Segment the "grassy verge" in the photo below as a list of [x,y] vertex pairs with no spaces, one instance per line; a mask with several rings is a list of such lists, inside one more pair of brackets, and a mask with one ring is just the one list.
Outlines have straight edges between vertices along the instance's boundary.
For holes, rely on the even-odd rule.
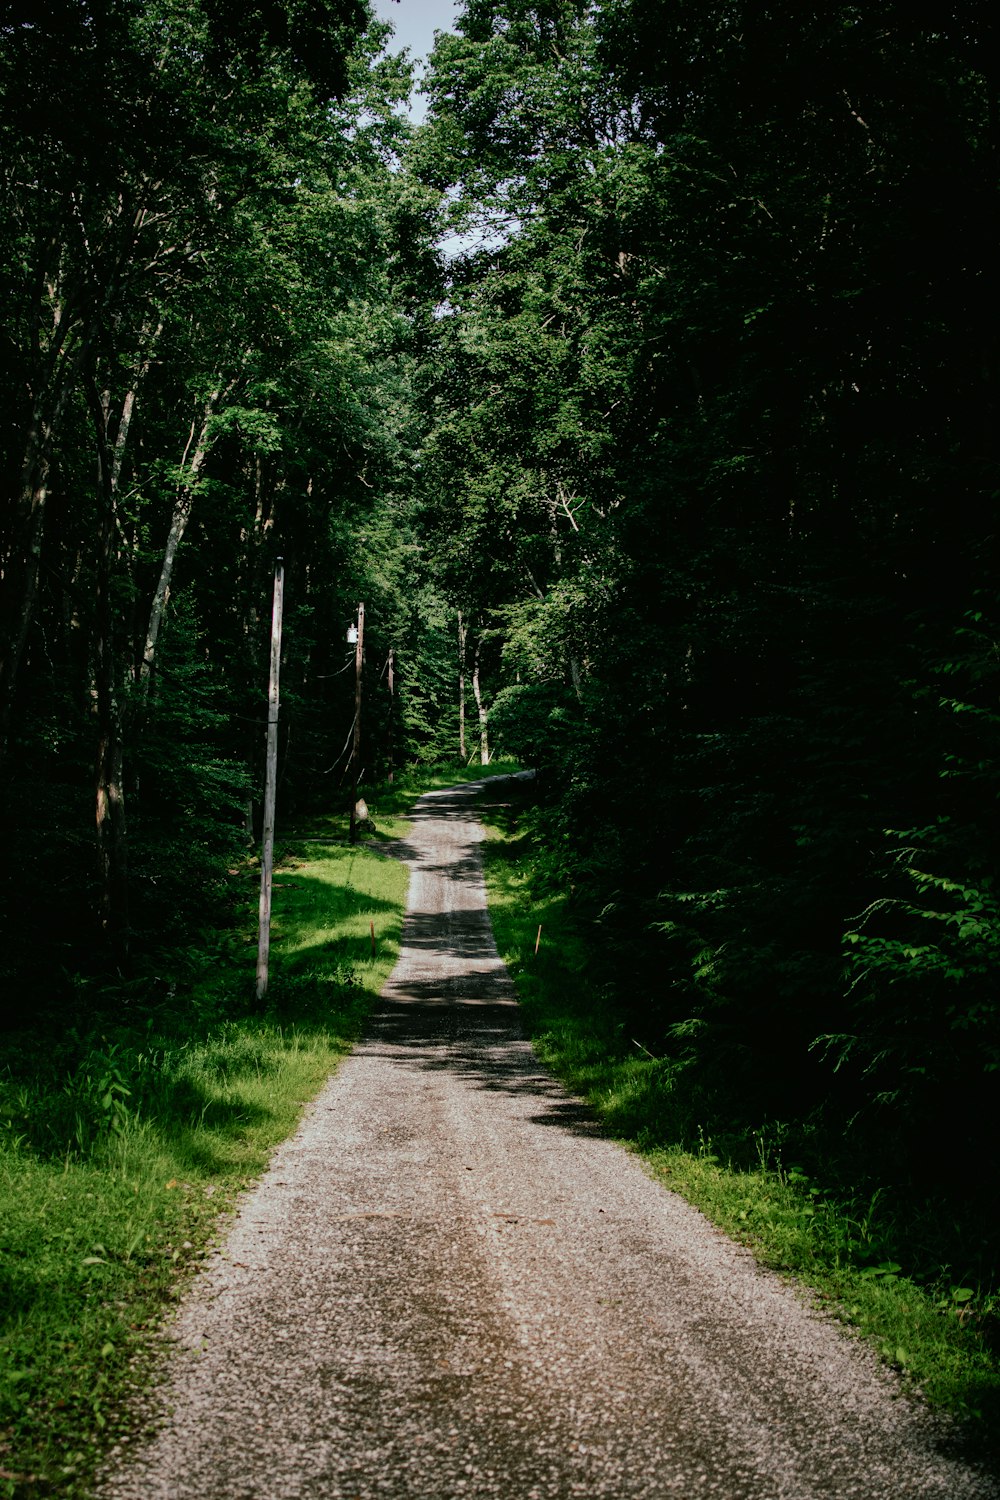
[[98,1457],[126,1425],[128,1391],[148,1378],[155,1360],[152,1333],[217,1234],[221,1215],[260,1171],[351,1042],[396,959],[407,884],[407,867],[368,850],[295,840],[285,840],[275,879],[271,982],[264,1007],[253,997],[256,871],[247,869],[244,930],[224,935],[202,933],[189,951],[171,956],[169,970],[110,987],[81,984],[77,1006],[6,1039],[0,1092],[0,1497],[85,1496]]
[[[363,784],[358,790],[368,806],[371,821],[361,832],[362,838],[376,844],[404,837],[408,827],[407,812],[417,798],[424,793],[474,781],[511,774],[522,769],[515,761],[494,760],[487,768],[480,765],[432,767],[411,766],[396,774],[394,781],[373,786]],[[348,833],[348,808],[344,806],[332,812],[313,818],[300,831],[305,838],[345,841]]]
[[258,1174],[354,1039],[396,960],[408,878],[405,865],[379,856],[377,845],[407,833],[406,811],[422,792],[518,768],[500,762],[488,768],[417,768],[400,774],[391,787],[363,788],[374,821],[357,848],[348,848],[346,811],[302,822],[279,842],[276,858],[269,993],[263,1007],[253,998],[258,871],[252,863],[233,877],[243,883],[241,930],[197,933],[189,947],[125,983],[78,982],[77,1003],[4,1038],[0,1099],[0,1500],[86,1496],[100,1455],[130,1427],[128,1394],[151,1378],[158,1361],[154,1333],[217,1236],[223,1215]]
[[975,1440],[989,1446],[1000,1408],[1000,1366],[987,1336],[997,1300],[978,1288],[958,1284],[946,1264],[929,1283],[907,1275],[906,1235],[884,1210],[878,1194],[852,1197],[815,1170],[794,1165],[780,1127],[758,1130],[735,1151],[729,1141],[720,1147],[698,1130],[699,1098],[676,1061],[652,1056],[636,1042],[627,1020],[595,983],[585,934],[563,895],[538,895],[545,885],[533,880],[533,850],[509,815],[495,815],[487,851],[487,884],[497,942],[518,987],[527,1026],[541,1059],[590,1105],[611,1133],[639,1154],[650,1172],[693,1204],[734,1239],[750,1247],[762,1263],[798,1278],[836,1315],[853,1326],[932,1403],[964,1417]]

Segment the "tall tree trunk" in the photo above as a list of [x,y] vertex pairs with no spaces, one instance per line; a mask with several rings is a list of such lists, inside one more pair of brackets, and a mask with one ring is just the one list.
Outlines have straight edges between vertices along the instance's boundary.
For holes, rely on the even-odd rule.
[[480,655],[481,641],[477,641],[474,657],[473,675],[472,679],[474,696],[476,701],[480,730],[480,749],[481,763],[484,767],[490,763],[490,753],[488,741],[488,712],[482,697],[480,679]]
[[159,578],[151,604],[142,659],[139,665],[139,680],[143,688],[147,689],[155,658],[157,640],[169,598],[171,581],[177,552],[187,527],[193,508],[195,488],[207,455],[209,425],[221,392],[218,387],[211,394],[193,420],[180,465],[180,481],[177,487],[169,531]]
[[12,720],[15,690],[34,614],[39,580],[49,465],[47,452],[42,451],[25,475],[17,513],[25,519],[19,529],[19,538],[8,551],[2,570],[2,601],[3,627],[0,633],[0,760],[5,750]]
[[395,652],[393,647],[389,649],[387,668],[387,675],[389,699],[389,706],[387,726],[387,741],[388,781],[391,785],[394,780],[394,705]]
[[[74,240],[82,238],[83,257],[75,273],[64,282],[56,272],[51,277],[39,266],[39,285],[46,293],[51,316],[45,347],[41,337],[43,318],[40,309],[32,339],[32,413],[25,438],[12,541],[0,555],[0,762],[6,752],[17,682],[36,608],[51,457],[69,399],[80,387],[101,330],[119,296],[146,209],[141,204],[131,215],[121,199],[118,215],[127,227],[101,287],[95,292],[90,244],[75,199],[64,229]],[[53,239],[49,250],[58,251],[57,241]]]
[[257,1000],[263,1000],[268,986],[274,831],[277,784],[278,726],[284,572],[283,559],[277,558],[274,578],[268,699],[268,717],[264,811],[261,862],[261,882],[259,906],[259,931],[256,982]]
[[[139,387],[148,373],[152,361],[153,351],[162,333],[164,324],[161,318],[152,334],[148,333],[149,324],[143,334],[140,356],[135,367],[130,388],[123,398],[116,426],[112,454],[111,486],[116,506],[122,467]],[[105,402],[107,429],[110,434],[109,402]]]
[[577,700],[582,703],[583,699],[581,684],[581,672],[579,659],[571,652],[568,659],[571,681]]
[[359,786],[362,768],[360,764],[362,695],[362,681],[363,677],[365,608],[364,601],[358,604],[356,653],[355,658],[355,712],[352,737],[352,749],[347,768],[353,767],[353,776],[349,821],[349,842],[353,845],[357,839],[357,803]]
[[37,602],[52,446],[76,377],[83,348],[77,345],[70,356],[57,358],[48,374],[44,390],[36,397],[25,440],[17,497],[14,507],[15,526],[0,559],[0,761],[4,756],[10,728],[16,686]]
[[95,426],[100,514],[97,542],[96,599],[94,630],[94,675],[97,740],[95,771],[95,827],[100,881],[99,914],[101,924],[119,961],[126,959],[128,950],[128,885],[127,836],[123,780],[124,747],[114,642],[114,617],[112,595],[113,563],[116,531],[115,518],[116,455],[108,440],[106,405],[101,400],[93,382],[88,383],[88,394]]
[[458,611],[459,670],[458,691],[459,726],[459,756],[464,765],[468,760],[465,729],[466,704],[465,699],[465,683],[467,626],[463,620],[462,612]]
[[97,748],[95,768],[95,821],[100,877],[100,921],[120,961],[127,957],[129,939],[127,829],[124,790],[124,732],[118,688],[118,664],[115,651],[112,589],[117,523],[118,490],[138,388],[151,363],[152,347],[163,328],[161,321],[141,358],[114,424],[113,443],[110,394],[98,395],[96,380],[88,379],[87,390],[95,432],[100,516],[98,536],[94,644],[94,694],[97,718]]

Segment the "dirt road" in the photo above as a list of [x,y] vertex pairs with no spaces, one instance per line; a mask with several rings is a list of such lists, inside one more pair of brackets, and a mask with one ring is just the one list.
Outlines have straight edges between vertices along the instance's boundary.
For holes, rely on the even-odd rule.
[[265,1497],[449,1500],[453,1497],[722,1497],[726,1500],[823,1500],[848,1496],[980,1500],[997,1494],[990,1481],[945,1452],[945,1432],[899,1395],[897,1383],[863,1349],[646,1175],[634,1159],[594,1130],[585,1112],[542,1071],[521,1034],[511,984],[496,953],[485,909],[474,786],[422,798],[405,855],[414,868],[404,950],[366,1038],[332,1079],[254,1193],[182,1311],[160,1432],[120,1460],[100,1491],[109,1500],[260,1500]]

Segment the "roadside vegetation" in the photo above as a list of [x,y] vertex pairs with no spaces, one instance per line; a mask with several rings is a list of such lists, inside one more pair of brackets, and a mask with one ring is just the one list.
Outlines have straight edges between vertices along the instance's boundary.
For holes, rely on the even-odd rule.
[[[60,1379],[35,1398],[33,1356],[15,1347],[0,1379],[19,1412],[0,1426],[0,1468],[20,1472],[14,1444],[81,1407],[95,1430],[134,1312],[115,1278],[174,1281],[201,1242],[193,1205],[223,1199],[286,1127],[254,1088],[300,1097],[352,1032],[355,1006],[385,957],[394,897],[374,891],[306,937],[330,870],[363,886],[370,856],[336,853],[344,819],[316,816],[368,780],[374,842],[395,837],[409,788],[389,774],[500,749],[539,770],[530,902],[554,907],[521,981],[531,989],[562,920],[561,961],[581,964],[580,1013],[546,1012],[537,1025],[624,1137],[683,1154],[659,1164],[709,1202],[732,1163],[753,1199],[732,1198],[733,1225],[778,1264],[829,1264],[833,1297],[936,1399],[988,1417],[998,1325],[1000,1046],[998,426],[995,26],[985,6],[751,6],[720,0],[463,0],[426,61],[423,123],[404,115],[415,69],[364,0],[237,7],[219,0],[64,1],[0,29],[0,813],[1,1094],[18,1176],[0,1270],[15,1320],[85,1291],[106,1322],[63,1340]],[[260,834],[272,588],[279,557],[285,569],[277,807],[303,841],[278,894],[275,988],[263,1013],[245,992],[246,851]],[[969,1367],[922,1359],[908,1330],[865,1310],[913,1283]],[[94,1219],[84,1172],[116,1162],[122,1202]],[[73,1277],[36,1280],[65,1229]],[[31,1184],[44,1163],[65,1199]]]
[[147,1372],[156,1328],[219,1231],[220,1219],[267,1162],[350,1044],[395,961],[407,883],[407,867],[362,847],[304,842],[286,838],[275,877],[271,983],[263,1006],[254,999],[257,870],[252,860],[232,876],[241,917],[231,930],[194,934],[190,948],[160,959],[160,969],[125,983],[78,984],[78,1005],[6,1037],[0,1084],[0,1313],[3,1347],[0,1369],[0,1497],[86,1494],[96,1458],[130,1421],[122,1401]]
[[507,808],[488,809],[487,884],[497,944],[515,979],[529,1032],[540,1058],[593,1109],[610,1133],[636,1152],[656,1178],[685,1198],[766,1265],[803,1281],[827,1309],[852,1326],[932,1404],[965,1419],[976,1440],[989,1445],[1000,1410],[1000,1368],[996,1345],[1000,1296],[991,1274],[990,1240],[974,1202],[960,1202],[946,1192],[916,1194],[871,1142],[818,1110],[801,1119],[745,1118],[739,1125],[711,1076],[695,1065],[682,1037],[656,1051],[642,1007],[629,1008],[609,971],[600,924],[554,876],[532,790],[513,790]]
[[156,1330],[213,1244],[240,1192],[252,1183],[351,1044],[396,960],[408,881],[406,865],[377,853],[378,845],[407,835],[406,812],[423,792],[516,769],[501,761],[487,767],[410,767],[393,782],[361,787],[372,818],[361,843],[349,847],[347,809],[301,819],[277,842],[270,981],[264,1004],[255,1001],[257,860],[248,858],[229,871],[230,924],[192,933],[188,945],[150,959],[129,979],[77,979],[72,1009],[63,995],[5,1038],[0,1098],[0,1497],[84,1496],[101,1453],[128,1435],[134,1416],[127,1397],[156,1375]]
[[[426,793],[483,779],[513,774],[522,768],[515,760],[494,758],[486,767],[478,763],[442,765],[409,765],[397,774],[391,783],[385,780],[373,785],[362,784],[358,791],[369,811],[369,822],[361,829],[364,840],[374,846],[405,836],[409,827],[409,812],[417,798]],[[348,838],[348,807],[316,815],[299,823],[299,836],[308,840],[327,837],[339,840]]]

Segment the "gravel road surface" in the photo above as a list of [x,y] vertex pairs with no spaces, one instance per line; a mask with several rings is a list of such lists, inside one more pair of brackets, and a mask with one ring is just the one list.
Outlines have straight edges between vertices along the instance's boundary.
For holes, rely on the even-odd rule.
[[333,1077],[239,1213],[226,1241],[179,1312],[157,1432],[117,1454],[100,1487],[104,1500],[302,1500],[599,1497],[721,1497],[725,1500],[939,1497],[948,1500],[997,1497],[995,1484],[948,1450],[948,1431],[900,1395],[898,1384],[863,1348],[644,1173],[540,1067],[521,1031],[512,986],[496,952],[485,909],[475,785],[422,797],[404,855],[413,868],[403,952],[364,1040]]

